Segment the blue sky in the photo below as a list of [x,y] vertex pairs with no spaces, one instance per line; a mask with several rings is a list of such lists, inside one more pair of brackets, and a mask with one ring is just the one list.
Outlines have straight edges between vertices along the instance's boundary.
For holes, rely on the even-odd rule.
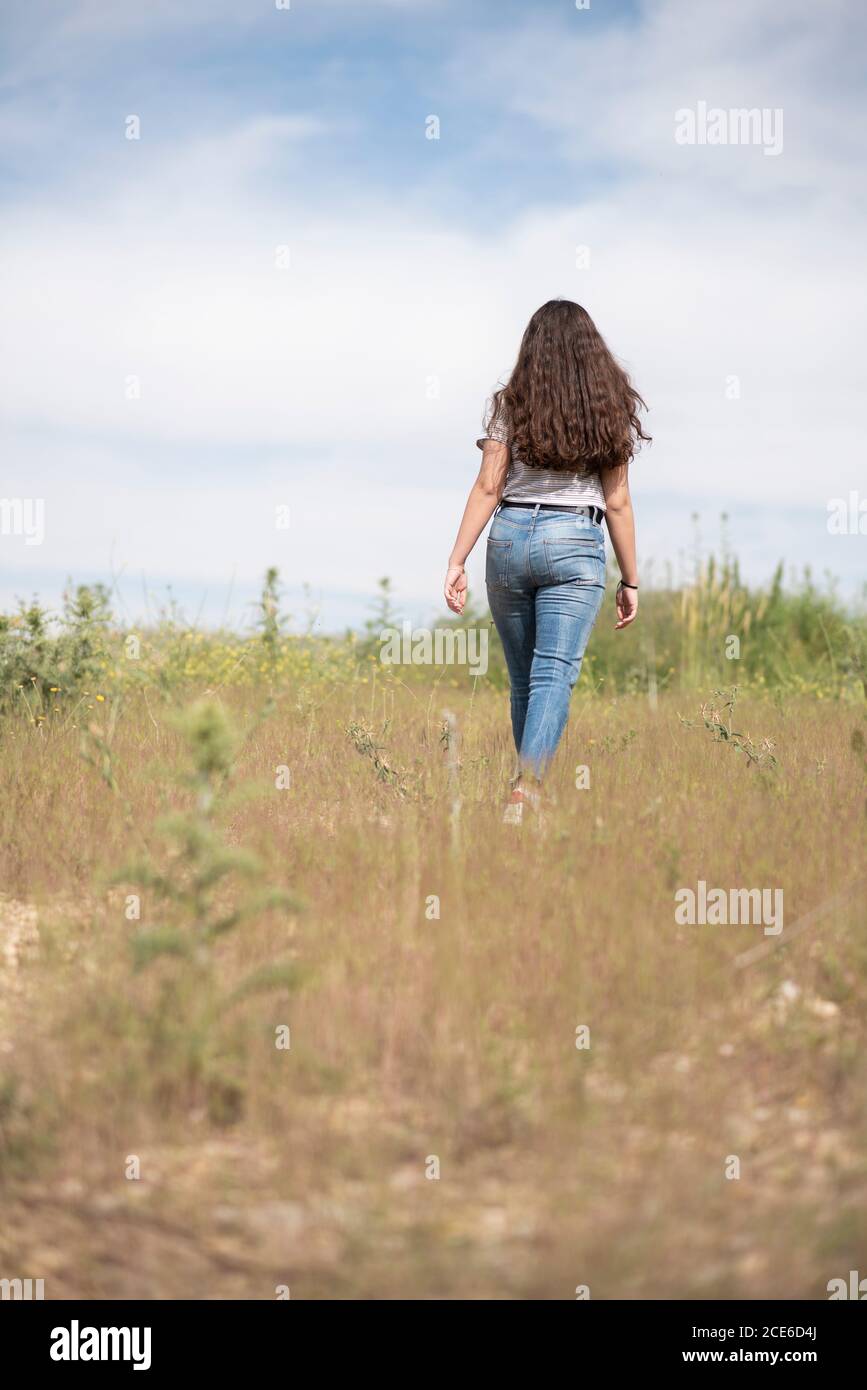
[[[748,575],[762,580],[782,558],[793,573],[808,563],[854,593],[864,573],[865,536],[828,534],[827,502],[856,488],[867,497],[859,408],[863,387],[864,104],[858,67],[867,18],[855,0],[614,3],[423,0],[296,0],[283,12],[267,0],[35,3],[3,16],[0,113],[4,308],[3,496],[45,498],[44,542],[0,534],[0,604],[37,591],[56,604],[65,579],[113,581],[131,619],[171,588],[191,615],[241,622],[266,564],[279,564],[292,609],[309,583],[327,628],[361,620],[378,577],[390,574],[406,613],[423,619],[438,611],[441,575],[478,455],[473,444],[486,394],[510,367],[522,327],[537,304],[558,293],[584,302],[648,399],[654,443],[633,469],[642,561],[679,576],[690,564],[695,512],[707,544],[715,543],[721,511]],[[674,112],[698,105],[782,111],[782,150],[770,155],[757,145],[679,145]],[[125,139],[127,116],[140,117],[141,139]],[[439,118],[439,140],[425,138],[429,116]],[[276,508],[289,508],[289,529],[275,526]],[[481,546],[469,569],[479,590]]]

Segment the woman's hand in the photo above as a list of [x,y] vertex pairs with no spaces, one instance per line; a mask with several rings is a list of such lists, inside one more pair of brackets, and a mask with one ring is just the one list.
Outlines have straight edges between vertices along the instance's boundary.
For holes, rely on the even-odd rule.
[[467,594],[467,579],[464,566],[452,564],[448,569],[444,585],[444,594],[448,607],[455,613],[460,616],[464,610]]
[[619,585],[616,592],[616,609],[618,617],[618,621],[615,626],[615,630],[621,629],[632,623],[636,618],[638,609],[638,593],[637,589],[623,587]]
[[470,491],[455,543],[450,553],[450,561],[444,587],[445,598],[449,608],[460,617],[464,609],[467,595],[467,580],[463,564],[451,563],[451,556],[461,553],[466,561],[500,501],[506,479],[510,455],[508,445],[486,439],[483,450],[483,461],[477,478]]

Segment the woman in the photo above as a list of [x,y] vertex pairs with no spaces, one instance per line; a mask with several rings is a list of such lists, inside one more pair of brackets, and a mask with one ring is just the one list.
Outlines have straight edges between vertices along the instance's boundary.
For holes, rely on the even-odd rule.
[[602,520],[604,516],[622,577],[616,591],[617,630],[632,624],[639,608],[633,512],[628,485],[628,466],[639,440],[647,440],[637,416],[644,403],[609,350],[586,310],[569,300],[551,300],[538,309],[527,326],[509,382],[488,401],[486,433],[476,442],[484,453],[479,475],[471,490],[448,567],[444,591],[449,608],[460,616],[468,594],[465,562],[495,509],[487,550],[486,579],[489,607],[503,646],[511,682],[511,719],[519,766],[504,819],[519,824],[525,803],[538,804],[538,787],[565,728],[571,694],[604,593],[606,565]]

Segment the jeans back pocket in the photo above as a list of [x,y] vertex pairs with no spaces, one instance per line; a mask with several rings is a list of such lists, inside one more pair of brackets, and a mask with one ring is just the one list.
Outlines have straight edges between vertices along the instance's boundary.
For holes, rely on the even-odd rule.
[[560,535],[543,540],[549,578],[552,584],[579,583],[605,586],[606,562],[604,541],[600,541],[589,535],[580,532],[571,536]]
[[508,588],[509,578],[509,563],[513,543],[511,539],[500,539],[489,536],[487,543],[486,560],[486,584],[488,588]]

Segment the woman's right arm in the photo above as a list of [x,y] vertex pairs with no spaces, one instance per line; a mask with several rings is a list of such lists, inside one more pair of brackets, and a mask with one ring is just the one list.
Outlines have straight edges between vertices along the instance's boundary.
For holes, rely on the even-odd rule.
[[[601,470],[601,481],[606,503],[606,523],[624,584],[638,586],[634,517],[628,481],[628,465],[624,464],[614,468]],[[618,588],[616,598],[618,621],[615,626],[618,630],[632,623],[637,615],[638,605],[638,588]]]
[[444,591],[448,607],[459,615],[463,612],[467,594],[465,562],[501,499],[507,478],[510,453],[507,444],[486,439],[483,450],[483,460],[478,477],[470,491],[456,541],[449,559]]

